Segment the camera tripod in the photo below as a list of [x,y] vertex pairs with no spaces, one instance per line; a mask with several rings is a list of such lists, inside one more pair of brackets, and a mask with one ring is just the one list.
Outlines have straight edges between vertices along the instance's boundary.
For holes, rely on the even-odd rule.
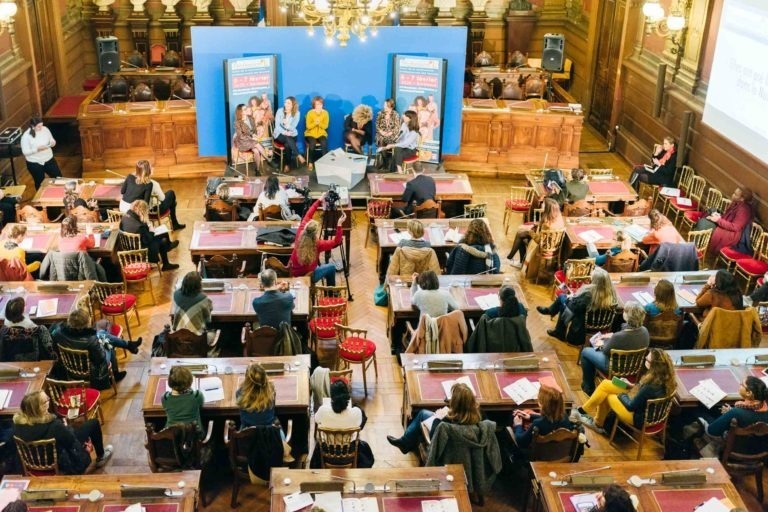
[[[337,221],[342,214],[338,204],[338,200],[333,201],[326,201],[323,215],[322,228],[322,236],[324,240],[329,239],[335,236]],[[349,263],[344,240],[338,246],[340,252],[342,265],[342,269],[349,299],[350,303],[354,299],[350,289],[349,278]],[[331,252],[327,252],[325,258],[327,264]],[[346,234],[342,236],[350,236]]]

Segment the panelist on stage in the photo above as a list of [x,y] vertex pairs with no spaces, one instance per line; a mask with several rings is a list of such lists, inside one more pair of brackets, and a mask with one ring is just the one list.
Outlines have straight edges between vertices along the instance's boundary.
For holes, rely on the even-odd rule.
[[344,123],[344,141],[351,146],[354,152],[358,154],[363,154],[362,147],[365,143],[372,144],[372,111],[369,106],[362,104],[355,107],[351,115],[346,117]]
[[254,156],[259,155],[259,159],[266,161],[268,165],[273,166],[271,161],[272,157],[272,152],[267,150],[259,141],[257,133],[259,127],[256,121],[252,117],[250,108],[242,104],[236,106],[234,128],[235,128],[234,143],[239,152],[252,152]]
[[393,163],[398,173],[402,173],[403,160],[408,157],[412,157],[417,154],[417,148],[419,144],[419,127],[416,112],[409,110],[403,114],[399,135],[395,143],[386,146],[379,149],[394,149],[393,158]]
[[309,161],[308,166],[310,170],[313,168],[314,155],[316,146],[319,145],[321,156],[327,152],[327,129],[329,125],[329,114],[323,107],[324,105],[323,98],[319,96],[315,96],[312,100],[312,109],[307,113],[305,122],[306,128],[304,133]]
[[[278,110],[275,116],[275,125],[273,135],[273,139],[284,145],[289,152],[286,156],[285,160],[290,163],[290,153],[295,154],[298,161],[301,165],[304,165],[305,159],[298,150],[297,143],[297,128],[300,118],[300,114],[295,97],[291,96],[285,98],[284,107]],[[286,163],[284,169],[285,173],[290,171],[290,166]]]
[[[390,98],[385,100],[382,110],[377,114],[376,121],[376,132],[375,139],[377,148],[381,148],[393,144],[397,141],[400,122],[400,117],[395,108],[395,101]],[[389,165],[384,164],[382,168],[389,168]],[[388,151],[387,155],[391,155]]]

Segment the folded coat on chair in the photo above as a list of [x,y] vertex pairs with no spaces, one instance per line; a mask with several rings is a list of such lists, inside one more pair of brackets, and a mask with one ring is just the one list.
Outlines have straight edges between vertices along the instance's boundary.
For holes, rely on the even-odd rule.
[[[468,330],[464,314],[460,309],[444,315],[432,319],[436,322],[438,331],[438,351],[433,353],[447,354],[452,353],[463,353],[463,349],[464,343],[467,338]],[[428,325],[427,314],[420,317],[419,323],[406,350],[406,353],[430,353],[428,350]]]
[[483,314],[476,328],[470,336],[465,348],[465,353],[479,353],[534,352],[526,324],[526,317],[522,315],[514,317],[505,317],[489,318]]
[[760,344],[762,335],[762,327],[757,310],[752,307],[733,311],[713,306],[700,326],[698,339],[694,348],[698,349],[703,348],[715,349],[720,348],[751,348],[756,347]]

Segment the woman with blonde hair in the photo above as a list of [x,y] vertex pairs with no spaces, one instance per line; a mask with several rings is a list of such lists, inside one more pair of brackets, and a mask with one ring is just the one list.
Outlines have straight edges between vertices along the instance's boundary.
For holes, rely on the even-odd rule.
[[565,228],[565,224],[558,201],[548,197],[543,200],[543,211],[539,223],[531,225],[529,224],[523,224],[518,229],[511,249],[507,257],[508,260],[512,261],[518,252],[520,256],[519,263],[512,263],[516,266],[521,266],[526,259],[527,247],[531,240],[538,241],[541,231],[545,231],[561,230]]
[[312,283],[325,279],[327,286],[335,286],[336,268],[332,263],[318,265],[319,254],[330,251],[342,243],[342,225],[346,219],[346,213],[342,213],[338,218],[335,237],[328,240],[319,239],[321,226],[313,217],[318,208],[325,201],[325,194],[315,201],[305,214],[297,230],[294,247],[289,260],[289,266],[293,277],[305,276],[312,271]]
[[147,204],[150,202],[153,186],[150,179],[151,173],[151,165],[149,161],[145,160],[139,160],[136,164],[134,173],[127,176],[123,182],[121,189],[122,198],[119,204],[119,209],[122,213],[126,213],[130,208],[132,203],[137,200],[144,200]]
[[162,269],[167,271],[178,269],[180,265],[171,263],[168,258],[168,252],[176,248],[180,242],[176,241],[171,242],[167,233],[159,236],[154,234],[150,229],[148,222],[149,206],[144,200],[136,200],[132,204],[129,210],[123,216],[120,223],[120,230],[127,233],[136,234],[140,235],[141,246],[148,249],[149,262],[156,263],[161,260],[163,264]]
[[56,439],[56,449],[59,468],[64,474],[80,475],[85,473],[91,461],[85,445],[91,444],[97,457],[95,466],[100,468],[106,465],[113,453],[113,447],[109,445],[104,446],[102,431],[98,420],[94,419],[86,420],[75,428],[65,425],[62,420],[49,412],[51,408],[51,400],[44,391],[34,391],[25,395],[20,404],[20,411],[13,416],[13,435],[28,443],[50,439]]
[[464,235],[457,246],[449,254],[446,264],[446,275],[454,275],[489,273],[497,274],[500,270],[500,262],[490,230],[484,218],[477,218],[471,220]]
[[[603,427],[610,412],[614,412],[620,421],[640,429],[643,423],[648,401],[672,395],[677,387],[674,365],[671,358],[663,349],[653,348],[646,354],[645,365],[646,372],[636,385],[623,378],[625,386],[618,386],[608,379],[603,380],[588,400],[571,415],[572,421],[578,421],[599,433],[606,433]],[[628,389],[631,393],[624,393]]]
[[591,283],[583,286],[573,295],[562,294],[557,297],[549,307],[536,306],[538,313],[552,316],[559,316],[554,330],[547,330],[547,334],[562,341],[566,341],[573,345],[583,345],[585,337],[585,315],[588,310],[604,310],[614,308],[618,305],[617,295],[609,274],[604,270],[598,267],[593,270]]
[[387,442],[400,449],[403,454],[416,450],[422,436],[421,429],[421,423],[436,415],[430,428],[430,437],[434,434],[438,424],[443,421],[460,425],[477,425],[482,419],[480,409],[474,393],[465,383],[455,383],[451,389],[451,395],[448,401],[448,405],[434,412],[429,410],[420,410],[405,429],[403,436],[397,438],[387,434]]
[[345,118],[344,123],[344,127],[343,140],[352,147],[353,152],[361,155],[363,151],[362,148],[363,144],[372,144],[372,121],[373,115],[371,107],[361,104],[355,107],[352,113]]
[[0,260],[18,260],[20,264],[24,265],[28,274],[39,270],[41,264],[40,261],[28,261],[26,251],[21,245],[26,237],[27,231],[27,226],[22,224],[14,224],[10,229],[5,240],[0,243]]
[[[275,124],[273,134],[273,139],[278,142],[284,145],[288,153],[285,154],[285,161],[290,162],[291,158],[291,154],[296,155],[297,160],[302,166],[305,162],[305,159],[299,151],[297,146],[298,126],[300,118],[300,114],[296,100],[294,96],[289,96],[285,99],[283,108],[279,109],[275,116]],[[290,166],[286,163],[284,172],[290,172]]]
[[417,219],[410,219],[407,223],[407,230],[410,238],[406,239],[401,239],[398,243],[398,247],[405,247],[420,248],[431,247],[430,242],[424,238],[424,227],[421,221]]

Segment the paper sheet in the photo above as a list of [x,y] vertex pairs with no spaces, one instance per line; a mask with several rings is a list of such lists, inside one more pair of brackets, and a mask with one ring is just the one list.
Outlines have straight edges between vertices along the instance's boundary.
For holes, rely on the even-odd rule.
[[484,311],[494,307],[500,307],[500,300],[498,294],[494,293],[475,297],[475,301],[481,309],[485,310]]
[[153,230],[154,235],[158,236],[169,233],[168,232],[168,228],[164,225],[160,225],[156,227]]
[[659,192],[662,196],[663,195],[671,197],[679,197],[681,192],[680,189],[676,188],[668,187],[662,187]]
[[400,232],[394,232],[389,234],[389,237],[392,242],[396,244],[398,243],[402,240],[410,240],[411,238],[410,234],[407,232],[402,231]]
[[449,228],[443,237],[445,243],[446,242],[459,243],[462,237],[461,234],[457,228]]
[[243,187],[230,187],[229,190],[229,195],[232,197],[242,197],[244,194],[245,188]]
[[602,332],[598,332],[591,336],[589,340],[589,341],[591,345],[593,348],[597,348],[598,344],[598,343],[602,338]]
[[379,510],[377,498],[373,497],[367,497],[365,498],[347,498],[342,500],[342,504],[343,512],[378,512]]
[[446,237],[448,234],[448,232],[444,231],[442,226],[430,226],[428,231],[429,235],[429,239],[432,246],[438,246],[443,245],[447,242]]
[[56,314],[58,310],[58,298],[51,298],[49,299],[45,299],[38,301],[36,317],[41,318],[52,316]]
[[539,382],[531,382],[526,378],[522,378],[503,388],[503,390],[516,404],[520,405],[527,401],[536,399],[538,395],[540,384]]
[[636,241],[640,241],[648,232],[648,230],[642,226],[635,224],[624,226],[623,231]]
[[313,505],[314,502],[311,495],[308,493],[304,493],[298,492],[296,493],[290,494],[283,497],[286,512],[294,512],[309,506]]
[[451,397],[451,389],[454,384],[461,383],[467,385],[476,397],[477,393],[469,377],[465,375],[461,377],[454,380],[446,380],[441,383],[447,399]]
[[723,504],[719,499],[713,497],[695,509],[695,512],[729,512],[730,509]]
[[692,202],[690,198],[678,197],[676,201],[676,203],[680,206],[692,206]]
[[218,401],[224,399],[223,383],[219,377],[206,377],[199,379],[199,388],[204,396],[204,402],[206,403]]
[[579,494],[571,496],[570,500],[574,508],[578,512],[588,512],[594,509],[593,508],[598,506],[597,499],[597,493],[589,493],[585,494]]
[[690,393],[700,401],[706,407],[710,409],[728,395],[711,379],[707,379],[705,380],[699,381],[699,384],[690,390]]
[[0,410],[5,409],[7,406],[10,400],[12,394],[12,390],[6,390],[2,389],[4,390],[0,390]]
[[640,291],[638,292],[634,292],[632,295],[640,304],[644,306],[654,301],[654,297],[649,293],[645,291]]
[[322,509],[326,512],[342,512],[342,499],[341,492],[322,492],[320,493],[315,493],[314,498],[314,507]]
[[579,234],[579,237],[586,242],[590,243],[594,243],[598,241],[603,239],[601,234],[593,230],[587,230]]
[[422,512],[459,512],[458,501],[454,498],[445,498],[447,499],[435,500],[424,500],[421,502],[422,508]]
[[426,431],[431,431],[432,425],[436,419],[442,419],[446,416],[449,411],[449,407],[443,407],[434,412],[436,413],[425,420],[421,424],[428,430]]

